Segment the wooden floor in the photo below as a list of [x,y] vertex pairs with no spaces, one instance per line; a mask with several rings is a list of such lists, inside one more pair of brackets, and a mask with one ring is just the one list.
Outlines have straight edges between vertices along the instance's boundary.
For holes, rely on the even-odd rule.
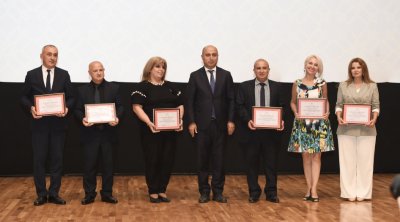
[[[388,188],[394,175],[389,174],[374,175],[373,201],[350,202],[339,199],[339,175],[321,175],[319,186],[319,195],[322,202],[316,203],[306,202],[302,200],[305,190],[305,183],[303,175],[280,175],[278,182],[278,193],[282,203],[274,204],[266,201],[262,195],[262,201],[251,205],[247,200],[248,196],[245,176],[227,176],[224,194],[229,198],[227,204],[223,204],[212,202],[205,204],[198,204],[197,180],[195,176],[172,176],[167,195],[172,199],[171,203],[152,204],[148,202],[147,190],[143,176],[115,176],[114,195],[119,199],[119,203],[115,205],[101,202],[98,196],[94,204],[83,206],[79,203],[84,194],[82,187],[82,178],[77,176],[64,176],[60,196],[67,200],[67,205],[61,206],[48,203],[40,207],[33,206],[33,201],[36,197],[32,177],[0,177],[0,221],[137,221],[265,221],[348,221],[352,222],[363,221],[400,221],[397,204],[390,194]],[[264,179],[260,177],[260,184],[264,183]]]

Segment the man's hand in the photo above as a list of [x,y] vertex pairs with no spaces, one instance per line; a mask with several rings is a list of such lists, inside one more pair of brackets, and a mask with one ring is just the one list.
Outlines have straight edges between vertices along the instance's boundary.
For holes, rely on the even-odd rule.
[[248,125],[249,129],[254,130],[256,130],[255,126],[254,128],[254,123],[251,119],[248,123]]
[[64,113],[59,113],[55,115],[58,117],[65,117],[66,116],[68,112],[68,108],[66,106],[65,111]]
[[235,124],[233,123],[234,122],[228,121],[227,125],[227,129],[228,135],[232,135],[234,132],[235,128]]
[[281,128],[278,128],[277,131],[283,131],[284,129],[284,121],[282,120],[281,124]]
[[112,126],[116,126],[119,122],[119,120],[116,116],[115,121],[111,122],[109,122],[109,125]]
[[196,133],[197,135],[197,127],[196,123],[191,123],[188,128],[189,130],[190,135],[193,137],[195,136]]
[[43,117],[39,115],[37,115],[36,110],[34,106],[31,106],[31,111],[32,117],[35,119],[39,119]]
[[84,117],[82,121],[82,123],[85,127],[89,127],[95,124],[92,123],[89,123],[87,119],[87,117]]

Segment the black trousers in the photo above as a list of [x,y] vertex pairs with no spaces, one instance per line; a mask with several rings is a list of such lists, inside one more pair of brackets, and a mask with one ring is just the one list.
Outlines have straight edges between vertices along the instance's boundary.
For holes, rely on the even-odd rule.
[[[34,179],[34,183],[36,188],[36,192],[38,196],[58,196],[59,191],[61,186],[61,182],[63,161],[63,153],[65,138],[65,131],[53,131],[49,130],[33,131],[32,134],[33,161]],[[49,162],[50,184],[48,191],[46,188],[46,169],[47,159]]]
[[249,141],[243,145],[245,156],[245,160],[247,167],[247,180],[249,191],[249,195],[253,197],[259,197],[261,194],[261,188],[258,183],[258,179],[259,169],[261,158],[263,161],[262,166],[266,179],[266,183],[264,189],[264,191],[267,197],[276,196],[277,194],[277,164],[278,152],[280,137],[272,130],[257,130],[253,132],[252,131]]
[[[224,148],[226,144],[226,131],[218,128],[216,121],[212,121],[208,129],[204,130],[198,130],[198,133],[196,135],[196,142],[198,153],[198,167],[199,165],[198,180],[199,190],[200,194],[209,194],[211,189],[214,195],[218,194],[222,194],[224,186],[225,179],[224,164]],[[210,169],[209,168],[211,160],[212,172],[211,187],[208,181]]]
[[105,136],[100,130],[94,137],[87,140],[84,144],[84,171],[83,186],[85,191],[85,195],[88,196],[95,197],[97,193],[96,192],[97,181],[96,178],[98,166],[98,161],[100,158],[102,167],[102,188],[100,192],[102,196],[112,196],[113,178],[113,148],[112,144],[106,135]]
[[176,132],[172,131],[165,131],[157,133],[152,133],[147,129],[143,129],[142,138],[142,145],[145,158],[145,176],[149,194],[165,193],[170,179],[171,174],[175,156],[176,144]]

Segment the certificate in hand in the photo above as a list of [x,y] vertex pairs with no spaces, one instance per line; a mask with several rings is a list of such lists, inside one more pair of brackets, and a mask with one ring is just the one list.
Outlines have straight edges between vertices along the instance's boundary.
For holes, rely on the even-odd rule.
[[102,123],[107,123],[116,121],[116,117],[115,104],[113,103],[100,103],[98,104],[85,104],[85,115],[87,119],[88,123],[95,123],[93,124]]
[[371,117],[371,105],[367,104],[344,104],[343,109],[343,120],[348,123],[353,124],[365,124],[369,122]]
[[65,97],[64,93],[56,93],[54,94],[50,94],[36,95],[35,94],[34,99],[36,114],[40,116],[48,116],[65,113]]
[[280,107],[259,107],[253,106],[252,109],[252,114],[253,112],[252,118],[255,129],[256,128],[278,129],[281,128],[282,116],[282,108]]
[[323,119],[323,117],[326,112],[326,104],[327,100],[324,98],[298,98],[297,103],[297,109],[299,118],[321,119]]
[[157,109],[153,109],[153,118],[156,131],[157,130],[163,131],[172,130],[176,130],[180,128],[180,112],[179,108],[155,108]]

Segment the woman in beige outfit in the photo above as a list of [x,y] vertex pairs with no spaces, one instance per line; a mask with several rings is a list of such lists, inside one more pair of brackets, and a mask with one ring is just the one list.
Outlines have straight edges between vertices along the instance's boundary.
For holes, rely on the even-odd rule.
[[[366,63],[360,58],[355,58],[350,61],[348,68],[348,79],[344,82],[340,83],[337,96],[336,113],[339,125],[337,130],[339,150],[340,176],[341,197],[353,201],[362,201],[366,199],[371,199],[372,195],[373,173],[373,168],[375,145],[377,132],[375,126],[379,113],[379,94],[377,84],[370,79],[368,69]],[[371,120],[367,123],[362,125],[348,124],[344,121],[342,116],[343,104],[370,104],[372,109]]]

